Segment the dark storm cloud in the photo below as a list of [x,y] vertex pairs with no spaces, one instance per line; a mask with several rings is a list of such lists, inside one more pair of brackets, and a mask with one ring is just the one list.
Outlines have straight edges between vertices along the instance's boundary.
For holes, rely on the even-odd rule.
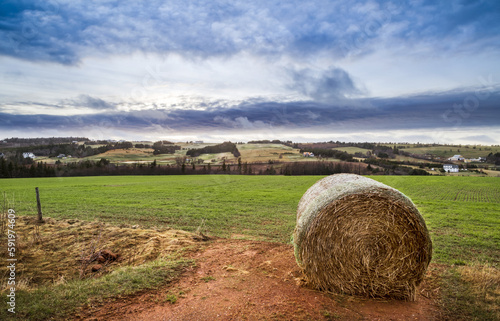
[[116,103],[111,103],[99,98],[94,97],[87,95],[82,94],[75,98],[71,99],[66,99],[62,100],[58,103],[52,104],[37,102],[27,101],[18,101],[7,104],[0,104],[0,111],[8,109],[5,105],[12,106],[16,106],[16,108],[34,107],[38,107],[54,109],[64,109],[69,106],[77,108],[77,109],[86,108],[92,109],[98,111],[108,110],[112,110],[116,108]]
[[82,95],[84,94],[81,95],[77,97],[78,98],[65,100],[61,103],[65,105],[70,105],[76,107],[84,107],[97,110],[106,110],[113,109],[115,108],[115,104],[107,102],[102,99],[93,97],[88,95]]
[[244,103],[230,108],[212,107],[204,110],[188,109],[169,110],[165,109],[156,109],[128,112],[107,112],[91,115],[65,116],[0,114],[0,128],[26,128],[42,130],[46,129],[81,128],[88,126],[103,126],[124,129],[143,129],[153,126],[167,127],[179,131],[199,130],[208,131],[226,129],[231,130],[292,129],[304,129],[309,130],[323,128],[365,131],[372,130],[423,129],[473,127],[497,126],[500,118],[500,92],[455,91],[441,94],[431,94],[400,98],[358,100],[356,106],[313,102],[263,103]]
[[292,75],[294,83],[289,87],[294,91],[299,92],[311,98],[316,102],[331,103],[346,98],[347,95],[358,94],[361,92],[356,87],[353,81],[347,72],[339,68],[330,68],[318,74],[313,73],[310,69],[306,69],[298,71],[293,71]]

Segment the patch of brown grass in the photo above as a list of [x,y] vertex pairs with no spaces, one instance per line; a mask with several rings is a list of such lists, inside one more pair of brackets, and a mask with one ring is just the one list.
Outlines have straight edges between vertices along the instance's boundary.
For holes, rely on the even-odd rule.
[[[193,233],[169,229],[143,229],[137,226],[115,226],[98,222],[91,222],[76,220],[57,220],[50,218],[45,218],[45,223],[37,225],[34,217],[17,217],[15,229],[17,237],[16,248],[16,284],[20,284],[22,288],[32,289],[42,285],[63,283],[69,280],[81,277],[95,277],[109,272],[120,266],[130,265],[135,266],[172,254],[196,248],[199,237]],[[92,264],[82,264],[84,257],[90,257],[103,250],[107,250],[118,255],[118,260],[104,262],[103,267],[96,274],[90,271]],[[0,276],[3,276],[1,290],[6,288],[6,277],[8,270],[4,263],[0,268]],[[3,246],[0,250],[0,256],[7,257],[7,248]]]
[[99,156],[106,157],[111,157],[119,155],[138,155],[151,156],[154,150],[152,149],[138,149],[132,148],[130,149],[117,149],[109,150],[99,155]]
[[461,266],[457,268],[461,278],[469,284],[471,290],[475,296],[479,298],[488,306],[488,310],[492,311],[500,321],[500,270],[494,267],[476,264],[471,266]]

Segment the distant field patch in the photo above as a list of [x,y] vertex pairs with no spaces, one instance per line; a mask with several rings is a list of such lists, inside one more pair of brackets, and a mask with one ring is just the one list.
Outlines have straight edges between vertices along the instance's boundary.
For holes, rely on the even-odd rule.
[[[132,148],[128,149],[120,149],[110,150],[103,153],[85,158],[82,160],[86,160],[99,161],[102,157],[108,160],[112,163],[124,164],[141,163],[152,163],[155,159],[158,164],[175,164],[176,157],[183,157],[187,151],[183,150],[178,150],[173,154],[162,154],[154,155],[153,152],[155,150],[148,148]],[[80,161],[83,159],[74,159],[71,161]]]
[[394,155],[396,160],[400,162],[405,162],[422,163],[429,163],[430,161],[431,160],[424,159],[420,159],[412,157],[400,155]]
[[153,149],[141,149],[131,148],[129,149],[117,149],[106,151],[105,153],[99,154],[95,156],[90,157],[87,159],[99,159],[104,158],[108,159],[112,161],[135,160],[146,158],[153,158]]
[[266,162],[270,160],[277,161],[294,161],[299,159],[304,160],[299,150],[291,147],[279,144],[242,144],[237,146],[241,154],[242,161],[251,163],[258,162]]
[[368,152],[371,152],[371,150],[357,147],[337,147],[332,149],[337,150],[349,153],[350,154],[360,153],[365,154]]
[[181,148],[182,149],[196,149],[205,148],[203,147],[218,145],[215,143],[176,143],[177,146],[178,144]]
[[415,154],[432,154],[436,156],[443,157],[451,157],[458,154],[463,156],[466,158],[471,158],[486,157],[490,153],[494,154],[500,151],[500,147],[490,146],[476,146],[474,149],[474,146],[451,147],[445,146],[432,146],[430,147],[413,147],[401,149],[401,151],[407,152]]
[[[337,147],[331,149],[342,151],[347,153],[350,154],[360,153],[366,155],[372,151],[371,149],[368,149],[356,147]],[[399,155],[395,155],[395,160],[402,162],[407,162],[405,161],[421,163],[428,162],[430,162],[428,160],[424,160],[406,156]]]

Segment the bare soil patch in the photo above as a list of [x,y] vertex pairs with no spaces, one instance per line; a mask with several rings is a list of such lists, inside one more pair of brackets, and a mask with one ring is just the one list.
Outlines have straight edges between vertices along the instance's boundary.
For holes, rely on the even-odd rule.
[[217,239],[207,244],[197,252],[193,252],[189,255],[196,261],[196,266],[190,268],[175,282],[158,289],[105,302],[101,305],[85,307],[75,317],[76,319],[97,320],[290,320],[442,320],[442,315],[438,307],[439,289],[437,278],[442,267],[431,264],[423,283],[420,287],[415,302],[365,299],[316,291],[304,285],[301,273],[295,261],[291,245],[256,241],[241,240]]

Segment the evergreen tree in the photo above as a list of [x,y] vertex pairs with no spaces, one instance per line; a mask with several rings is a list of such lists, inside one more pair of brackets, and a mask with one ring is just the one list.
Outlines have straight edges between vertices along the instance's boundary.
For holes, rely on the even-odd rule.
[[6,177],[7,175],[7,165],[5,160],[4,157],[1,157],[0,160],[0,177]]
[[10,161],[7,167],[7,173],[6,177],[14,177],[14,165],[12,161]]
[[35,177],[36,175],[36,169],[34,164],[33,163],[30,167],[29,172],[29,176],[31,177]]

